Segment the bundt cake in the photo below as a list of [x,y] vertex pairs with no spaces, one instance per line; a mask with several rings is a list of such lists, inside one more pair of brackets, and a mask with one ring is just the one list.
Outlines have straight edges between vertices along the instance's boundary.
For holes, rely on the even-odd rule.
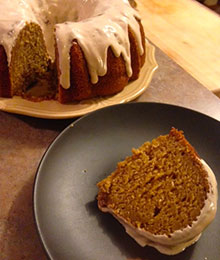
[[132,155],[127,157],[124,161],[118,163],[116,170],[106,178],[97,184],[99,190],[97,198],[98,202],[98,206],[102,211],[111,213],[125,228],[127,233],[137,241],[142,246],[152,246],[162,253],[170,255],[176,254],[182,251],[188,246],[197,241],[205,228],[214,218],[216,213],[217,199],[217,184],[214,174],[209,167],[198,155],[195,150],[185,138],[182,131],[172,128],[169,134],[158,137],[150,142],[146,142],[140,148],[132,150]]
[[100,96],[112,95],[120,91],[127,85],[128,81],[137,79],[145,60],[145,41],[144,32],[138,12],[132,6],[128,0],[86,0],[11,0],[10,2],[0,1],[1,14],[0,23],[0,97],[6,97],[21,96],[35,101],[47,99],[57,99],[60,103],[65,103]]

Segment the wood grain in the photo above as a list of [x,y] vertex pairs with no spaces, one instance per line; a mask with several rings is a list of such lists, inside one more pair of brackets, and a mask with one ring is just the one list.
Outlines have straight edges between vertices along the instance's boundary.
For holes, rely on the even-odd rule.
[[147,38],[151,41],[201,83],[210,90],[216,93],[220,91],[220,16],[197,2],[193,0],[137,0],[137,7],[140,12],[145,31]]

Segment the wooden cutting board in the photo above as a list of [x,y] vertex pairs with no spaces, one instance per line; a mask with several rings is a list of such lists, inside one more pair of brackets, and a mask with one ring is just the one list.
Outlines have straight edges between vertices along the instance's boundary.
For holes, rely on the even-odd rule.
[[146,35],[146,37],[162,50],[202,84],[210,90],[216,93],[220,91],[220,16],[197,2],[193,0],[137,0],[137,7],[140,12]]

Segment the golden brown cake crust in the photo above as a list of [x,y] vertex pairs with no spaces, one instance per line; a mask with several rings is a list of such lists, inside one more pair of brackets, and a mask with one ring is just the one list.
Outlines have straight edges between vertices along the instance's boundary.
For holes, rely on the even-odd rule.
[[137,149],[133,149],[132,154],[123,161],[118,164],[116,170],[109,176],[97,184],[99,189],[98,198],[98,205],[101,210],[109,209],[115,216],[121,218],[134,227],[143,229],[153,234],[160,235],[169,235],[176,231],[184,228],[192,224],[200,214],[200,212],[203,207],[209,191],[209,185],[206,172],[197,155],[194,149],[185,138],[182,132],[173,128],[168,135],[160,136],[151,142],[147,142]]
[[80,100],[90,98],[97,96],[104,96],[114,94],[122,90],[122,89],[128,82],[128,78],[123,58],[122,57],[116,58],[110,48],[108,50],[107,62],[108,66],[107,74],[103,77],[99,77],[98,83],[94,85],[90,82],[90,78],[84,56],[78,44],[74,43],[71,49],[71,86],[69,90],[65,90],[60,86],[60,96],[62,104],[69,99],[69,101]]
[[85,99],[91,98],[99,96],[106,96],[115,94],[121,91],[127,85],[129,80],[136,80],[139,76],[140,70],[143,65],[145,61],[145,39],[143,27],[139,20],[140,30],[142,37],[142,43],[144,48],[144,52],[142,56],[140,55],[135,37],[133,33],[129,27],[129,38],[131,46],[130,48],[131,54],[131,65],[133,73],[131,78],[128,77],[127,74],[124,60],[122,56],[116,58],[110,47],[108,50],[107,61],[107,72],[105,76],[99,77],[98,83],[94,84],[91,83],[86,62],[82,51],[76,40],[74,41],[70,51],[70,88],[66,90],[62,88],[62,86],[59,87],[59,100],[61,103],[65,103],[77,100],[79,101]]

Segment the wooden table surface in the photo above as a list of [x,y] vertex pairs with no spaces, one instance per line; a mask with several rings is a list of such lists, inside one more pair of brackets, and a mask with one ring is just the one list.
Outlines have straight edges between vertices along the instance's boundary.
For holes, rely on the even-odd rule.
[[147,37],[157,46],[195,78],[202,84],[210,90],[220,94],[220,15],[194,0],[137,0],[138,8],[140,11],[143,23]]
[[[61,120],[49,120],[11,114],[4,112],[0,112],[0,260],[18,260],[22,259],[35,260],[42,260],[47,258],[41,244],[36,229],[33,216],[32,193],[34,180],[37,168],[42,156],[54,138],[68,125],[75,119]],[[160,50],[156,48],[156,57],[159,67],[155,74],[151,83],[145,92],[135,102],[145,101],[148,102],[162,102],[186,107],[203,113],[220,121],[220,99],[210,91],[193,78]]]

